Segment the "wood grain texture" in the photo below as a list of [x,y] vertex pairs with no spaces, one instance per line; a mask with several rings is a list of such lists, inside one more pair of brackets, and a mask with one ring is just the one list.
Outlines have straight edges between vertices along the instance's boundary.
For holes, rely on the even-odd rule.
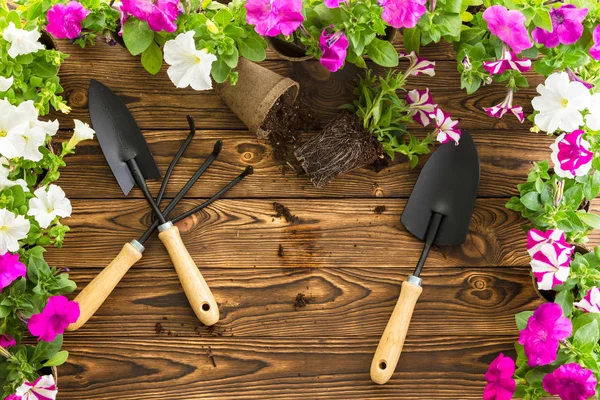
[[[172,198],[210,153],[216,140],[223,140],[224,144],[218,159],[191,190],[186,197],[209,197],[240,173],[246,165],[251,165],[255,172],[225,196],[231,198],[263,198],[286,197],[306,198],[343,197],[409,197],[422,166],[429,157],[423,156],[418,167],[411,169],[404,156],[400,156],[388,167],[377,173],[371,168],[363,168],[333,180],[325,189],[317,189],[304,177],[298,177],[294,171],[288,168],[283,171],[281,165],[273,157],[271,148],[267,143],[258,140],[247,131],[200,131],[197,135],[179,163],[167,189],[166,196]],[[549,157],[552,138],[541,134],[532,140],[533,134],[521,131],[485,130],[471,130],[481,161],[481,181],[478,197],[505,197],[515,195],[517,183],[525,181],[532,160],[542,160]],[[108,166],[97,141],[87,141],[78,146],[77,153],[69,158],[67,166],[61,170],[61,182],[70,199],[87,198],[124,198]],[[146,131],[145,136],[161,170],[165,171],[187,134],[180,131]],[[133,189],[127,198],[143,198],[141,191]],[[160,182],[149,182],[151,192],[157,193]],[[70,137],[70,133],[62,132],[56,144]],[[85,179],[81,179],[81,170],[85,170]],[[418,132],[424,136],[424,130]]]
[[[422,242],[410,234],[399,222],[406,200],[402,199],[243,199],[237,200],[227,199],[215,203],[210,207],[178,223],[184,242],[201,271],[209,267],[227,268],[338,267],[414,267],[422,250]],[[74,215],[68,223],[74,229],[69,235],[62,250],[49,252],[47,259],[54,264],[65,266],[77,260],[89,267],[101,267],[109,263],[124,243],[137,238],[150,223],[150,212],[144,199],[134,200],[81,200],[74,203]],[[506,199],[478,199],[476,205],[467,241],[459,247],[440,247],[432,250],[425,268],[433,266],[521,266],[529,264],[530,258],[526,251],[526,233],[520,227],[524,222],[516,212],[505,209]],[[147,242],[144,257],[140,264],[146,267],[161,267],[171,262],[161,244],[154,239]],[[299,220],[291,224],[281,217],[275,217],[274,200],[284,204]],[[179,210],[186,210],[198,203],[187,200],[181,202]],[[591,244],[598,243],[598,233],[593,233]],[[380,215],[376,211],[376,207],[386,207]],[[280,244],[283,249],[283,257],[279,253]],[[598,206],[594,204],[593,210],[598,211]]]
[[63,389],[61,400],[101,399],[105,400],[212,399],[437,399],[480,399],[484,384],[482,376],[499,351],[511,354],[512,338],[495,338],[474,336],[450,337],[435,335],[428,339],[408,339],[401,362],[395,375],[386,386],[378,386],[369,380],[370,360],[377,344],[377,338],[318,339],[299,337],[290,332],[292,337],[275,341],[269,338],[176,338],[144,339],[122,338],[92,340],[71,335],[66,338],[65,347],[70,353],[68,364],[61,368],[59,380]]
[[[178,279],[172,267],[147,268],[140,264],[132,268],[98,311],[77,333],[77,337],[142,337],[168,337],[168,333],[183,337],[270,337],[275,338],[295,336],[308,338],[317,337],[369,337],[379,340],[400,293],[400,285],[413,270],[406,268],[349,268],[227,269],[209,268],[202,271],[213,292],[220,309],[221,320],[212,328],[201,326],[188,304]],[[444,268],[431,267],[423,270],[423,292],[410,325],[410,336],[427,338],[437,335],[458,336],[473,335],[497,337],[503,336],[514,337],[518,334],[513,315],[521,311],[535,309],[541,302],[531,284],[529,268]],[[75,266],[70,274],[81,290],[99,270]],[[298,308],[294,303],[298,293],[304,294],[309,300],[305,307]],[[165,329],[160,333],[155,333],[157,322]]]

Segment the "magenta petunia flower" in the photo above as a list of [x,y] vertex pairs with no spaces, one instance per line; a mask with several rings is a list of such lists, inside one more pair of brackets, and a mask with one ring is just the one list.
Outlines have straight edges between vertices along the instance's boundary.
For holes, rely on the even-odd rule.
[[487,383],[484,389],[483,398],[485,400],[510,400],[516,389],[516,381],[512,378],[515,371],[515,363],[511,358],[507,357],[506,358],[501,352],[498,357],[491,363],[485,375]]
[[409,66],[405,73],[406,76],[418,76],[424,74],[430,76],[434,76],[435,72],[434,68],[436,63],[423,58],[418,56],[415,51],[411,51],[411,53],[400,52],[399,57],[409,59]]
[[590,56],[596,60],[600,60],[600,25],[597,25],[593,32],[593,46],[589,49]]
[[550,14],[552,22],[552,31],[549,32],[539,27],[534,28],[532,32],[533,39],[538,43],[543,45],[548,48],[552,48],[562,44],[568,45],[576,43],[582,35],[584,28],[582,24],[588,12],[587,8],[579,9],[574,5],[570,4],[566,4],[558,8],[551,9]]
[[589,313],[600,313],[600,287],[594,287],[589,290],[581,301],[573,303],[575,304],[573,305]]
[[324,3],[326,7],[331,8],[338,8],[340,5],[340,3],[347,3],[348,0],[324,0]]
[[550,244],[556,247],[558,252],[566,251],[569,258],[570,258],[574,251],[574,246],[571,246],[565,239],[565,233],[561,230],[558,229],[543,231],[536,229],[531,229],[528,231],[527,246],[527,250],[530,256],[532,256],[539,252],[544,245]]
[[500,103],[494,106],[490,107],[483,107],[484,110],[488,116],[497,118],[501,118],[508,112],[510,112],[517,117],[520,122],[523,123],[525,118],[522,106],[513,106],[514,89],[510,88],[507,93],[505,99]]
[[38,340],[49,342],[53,341],[57,335],[62,334],[69,325],[77,321],[80,315],[80,311],[78,303],[73,301],[69,301],[65,296],[54,296],[49,298],[47,303],[42,313],[32,315],[28,323],[28,328],[32,335],[38,336]]
[[12,254],[8,252],[0,256],[0,291],[11,284],[15,280],[21,277],[26,277],[26,266],[19,261],[19,256],[16,254]]
[[429,116],[436,120],[436,129],[433,134],[436,135],[436,139],[442,144],[450,142],[452,140],[458,145],[461,135],[461,130],[456,128],[458,121],[452,120],[449,114],[440,109],[441,108],[436,107],[436,111]]
[[582,368],[578,363],[571,363],[562,365],[552,372],[544,376],[542,383],[544,389],[551,395],[557,395],[564,400],[585,400],[595,395],[596,391],[597,380],[592,371],[588,369]]
[[22,397],[16,395],[16,394],[12,394],[8,396],[3,400],[22,400]]
[[321,64],[331,72],[335,72],[343,67],[345,60],[349,43],[347,38],[343,31],[336,32],[328,35],[326,28],[321,34],[319,46],[322,52],[322,55],[320,60]]
[[584,176],[589,172],[592,166],[593,152],[589,150],[591,146],[589,142],[583,139],[584,130],[576,130],[571,133],[565,134],[561,134],[550,147],[552,149],[551,158],[554,164],[555,173],[559,176],[573,179],[577,176]]
[[7,335],[0,335],[0,347],[7,348],[15,346],[17,344],[15,339]]
[[77,1],[71,1],[65,5],[66,4],[56,4],[48,10],[47,15],[48,24],[45,29],[56,38],[61,39],[75,39],[80,35],[82,28],[82,21],[86,18],[90,11],[84,8],[82,4]]
[[255,26],[256,32],[263,36],[276,36],[280,34],[287,36],[291,35],[301,24],[304,20],[302,13],[302,0],[247,0],[244,6],[247,12],[246,19],[247,23]]
[[414,28],[420,18],[427,10],[425,6],[427,0],[379,0],[378,4],[383,7],[382,19],[394,28]]
[[143,21],[147,22],[152,30],[157,31],[175,32],[177,29],[176,21],[179,15],[183,13],[183,7],[179,0],[122,0],[121,9],[121,23],[124,24],[128,16],[131,15]]
[[533,367],[549,364],[555,360],[560,341],[570,337],[572,333],[572,324],[570,320],[562,315],[562,309],[560,305],[553,303],[544,303],[537,308],[529,319],[526,328],[520,332],[518,343],[524,346],[524,350],[528,360],[528,366]]
[[528,32],[524,24],[526,20],[525,16],[520,11],[514,10],[510,10],[500,5],[495,5],[486,9],[483,14],[483,18],[488,22],[488,27],[491,33],[497,36],[504,42],[510,46],[515,53],[520,53],[533,45],[529,37]]
[[409,114],[413,119],[416,122],[424,126],[428,126],[432,119],[431,114],[435,113],[436,106],[430,93],[428,87],[424,90],[414,89],[408,92],[406,99],[409,107]]
[[519,59],[516,54],[507,49],[503,52],[503,56],[499,60],[490,62],[483,62],[483,66],[486,71],[493,75],[496,74],[501,74],[507,70],[516,70],[522,73],[527,71],[531,68],[532,62],[528,59]]
[[567,67],[566,66],[566,71],[569,78],[571,82],[579,82],[583,84],[587,89],[591,89],[595,86],[594,85],[582,79],[577,75],[576,75],[574,71]]

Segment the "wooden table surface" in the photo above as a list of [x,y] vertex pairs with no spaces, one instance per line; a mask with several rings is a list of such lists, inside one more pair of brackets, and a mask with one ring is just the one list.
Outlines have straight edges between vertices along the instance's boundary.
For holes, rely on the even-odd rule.
[[[213,92],[176,89],[168,79],[165,66],[157,76],[150,76],[125,49],[101,44],[82,50],[63,41],[59,49],[71,54],[59,73],[72,114],[58,117],[64,129],[72,128],[71,117],[89,122],[86,88],[91,77],[111,86],[126,101],[140,125],[163,172],[187,134],[186,114],[194,115],[199,132],[177,168],[167,193],[171,198],[210,152],[216,139],[225,141],[220,157],[191,192],[181,210],[207,198],[250,164],[256,172],[219,201],[179,225],[185,242],[212,289],[221,310],[221,321],[213,328],[202,327],[191,311],[165,249],[155,237],[148,242],[144,258],[133,267],[103,306],[80,331],[65,335],[65,349],[71,353],[67,364],[59,369],[60,400],[136,399],[481,399],[487,365],[500,352],[510,352],[518,334],[513,315],[541,304],[531,283],[521,218],[503,206],[526,175],[530,161],[549,158],[550,137],[531,133],[511,115],[501,120],[488,118],[480,108],[498,103],[505,97],[502,86],[486,87],[471,96],[462,91],[452,51],[448,45],[429,46],[421,54],[437,62],[435,77],[412,78],[411,87],[430,87],[435,100],[473,134],[481,159],[481,183],[468,241],[460,248],[433,249],[422,275],[424,291],[417,306],[399,365],[391,381],[382,387],[371,382],[369,372],[372,356],[399,294],[400,285],[417,261],[422,245],[400,225],[400,215],[425,159],[412,171],[403,158],[379,173],[365,168],[333,181],[326,189],[315,189],[305,177],[282,173],[267,144],[256,139]],[[46,256],[50,264],[70,268],[80,290],[118,253],[123,244],[139,236],[152,218],[138,189],[124,198],[96,142],[84,143],[69,160],[59,182],[73,203],[73,216],[67,222],[72,228],[62,249],[51,249]],[[297,79],[302,85],[300,100],[324,124],[348,98],[353,85],[351,67],[331,77],[312,62],[293,64],[270,55],[264,66]],[[519,92],[515,100],[531,113],[529,102],[540,79],[530,73],[532,88]],[[299,220],[293,225],[275,216],[273,201],[285,205]],[[293,306],[299,293],[311,301],[303,308]],[[150,186],[156,194],[158,182]]]

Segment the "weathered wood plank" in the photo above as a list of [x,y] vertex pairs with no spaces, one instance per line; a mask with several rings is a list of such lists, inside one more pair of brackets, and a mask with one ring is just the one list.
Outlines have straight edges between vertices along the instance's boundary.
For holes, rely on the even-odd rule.
[[290,332],[291,339],[207,338],[189,338],[131,339],[127,338],[101,339],[78,338],[76,334],[67,336],[64,348],[70,352],[69,362],[60,369],[61,400],[101,398],[105,400],[172,399],[367,399],[480,399],[485,381],[483,377],[489,363],[501,352],[510,353],[514,338],[490,338],[471,335],[457,338],[434,335],[430,338],[408,339],[396,372],[388,384],[380,387],[369,380],[369,368],[377,343],[375,338],[314,339],[296,336],[294,332]]
[[[391,268],[315,269],[228,269],[225,273],[222,269],[206,268],[202,270],[220,308],[221,318],[216,326],[208,328],[200,324],[190,308],[174,270],[170,268],[145,268],[139,264],[128,273],[105,303],[79,332],[77,336],[167,337],[287,337],[291,336],[308,337],[376,337],[382,334],[399,294],[401,283],[412,270]],[[423,272],[424,290],[411,321],[410,336],[430,337],[434,334],[442,336],[516,336],[518,332],[514,320],[514,313],[534,309],[541,303],[532,286],[529,267],[515,268],[445,268],[427,267]],[[98,273],[100,269],[79,268],[76,266],[70,271],[80,290]],[[297,300],[298,294],[303,294],[309,303],[301,308]],[[156,333],[157,324],[165,330]]]
[[[378,172],[370,168],[364,168],[335,179],[324,189],[316,189],[306,176],[299,176],[289,167],[283,174],[281,165],[273,157],[271,147],[266,143],[255,138],[247,131],[200,131],[186,152],[170,181],[166,197],[173,197],[213,149],[214,142],[219,138],[225,142],[218,159],[189,193],[188,198],[209,197],[227,183],[248,165],[252,165],[256,172],[228,194],[228,198],[314,197],[408,197],[427,156],[421,157],[421,164],[412,170],[404,156],[397,157],[390,167]],[[553,142],[553,138],[540,134],[533,139],[532,134],[495,130],[471,130],[481,159],[481,181],[478,197],[505,197],[517,194],[516,184],[525,180],[531,161],[548,159],[550,151],[548,146]],[[108,166],[97,141],[86,141],[79,146],[75,155],[69,157],[66,168],[61,169],[61,182],[70,198],[124,198]],[[164,172],[187,134],[180,131],[144,133],[161,169]],[[137,189],[128,194],[130,198],[143,198],[142,193]],[[152,182],[150,188],[156,194],[160,182]],[[70,133],[63,133],[61,137],[70,137]],[[81,178],[85,170],[85,179]]]
[[[57,115],[67,128],[72,125],[71,118],[77,118],[85,121],[89,120],[87,109],[87,89],[90,78],[98,79],[112,88],[123,97],[142,129],[187,129],[185,114],[195,116],[199,129],[243,129],[244,127],[213,91],[196,92],[191,89],[175,89],[165,72],[168,66],[164,65],[158,75],[152,76],[145,72],[138,59],[131,57],[125,49],[119,46],[109,47],[102,43],[84,50],[74,47],[67,47],[72,55],[64,64],[60,72],[61,83],[65,89],[65,97],[73,110],[69,116]],[[523,129],[515,118],[493,119],[486,116],[481,108],[499,103],[504,98],[504,89],[498,85],[484,87],[475,94],[470,96],[460,89],[460,80],[455,61],[437,61],[437,75],[433,78],[425,76],[411,78],[409,87],[430,87],[435,100],[465,127],[486,129],[493,128]],[[332,74],[319,67],[318,61],[295,63],[279,60],[263,62],[264,66],[297,80],[301,85],[300,103],[309,108],[321,124],[330,120],[339,106],[351,100],[355,76],[359,71],[356,67],[348,66],[340,72]],[[531,71],[528,75],[532,87],[521,91],[515,95],[515,103],[523,105],[527,113],[531,111],[529,103],[535,92],[534,87],[541,78]],[[399,68],[405,68],[407,63],[403,60]]]
[[[416,264],[423,244],[404,229],[399,221],[406,201],[402,199],[324,199],[320,200],[298,199],[280,200],[299,219],[295,224],[274,216],[273,200],[246,200],[222,200],[179,224],[183,238],[198,266],[222,268],[412,267]],[[108,264],[125,242],[138,237],[151,220],[147,204],[141,200],[83,200],[74,202],[74,216],[67,222],[72,228],[62,250],[49,252],[47,259],[60,266],[73,265],[73,260],[83,267],[101,267]],[[434,249],[428,259],[428,266],[527,266],[530,260],[526,250],[526,233],[519,228],[523,221],[515,212],[504,208],[506,199],[481,199],[477,202],[466,243],[459,247]],[[149,240],[142,264],[148,267],[162,267],[169,262],[166,252],[157,239]],[[376,207],[385,207],[385,211],[378,215]],[[192,202],[186,201],[183,209],[191,208]],[[592,243],[598,243],[598,233],[592,237]],[[279,256],[279,245],[283,247],[284,257]]]

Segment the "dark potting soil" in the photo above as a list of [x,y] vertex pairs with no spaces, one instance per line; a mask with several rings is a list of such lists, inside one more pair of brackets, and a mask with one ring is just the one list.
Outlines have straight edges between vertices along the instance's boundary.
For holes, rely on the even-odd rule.
[[288,93],[278,99],[267,115],[260,129],[268,132],[269,142],[273,150],[273,156],[278,163],[282,166],[282,173],[285,173],[285,166],[290,167],[299,173],[303,170],[297,167],[297,162],[293,154],[297,146],[300,133],[316,129],[314,118],[309,112],[299,105],[294,104],[294,99]]
[[274,201],[273,206],[276,213],[274,217],[278,218],[283,217],[288,223],[293,224],[298,223],[301,219],[295,215],[292,214],[288,208],[284,205],[280,203]]
[[303,293],[298,293],[294,301],[294,308],[296,309],[304,307],[306,307],[311,301],[312,300]]
[[386,211],[386,206],[384,205],[379,206],[375,207],[374,212],[377,214],[381,214]]
[[392,160],[390,159],[388,155],[384,154],[385,155],[380,155],[370,166],[377,174],[390,166]]
[[354,114],[349,112],[341,112],[323,130],[323,131],[296,150],[295,155],[315,186],[321,188],[325,186],[335,177],[361,167],[371,164],[377,160],[382,152],[382,147],[376,138],[364,129],[362,121]]

